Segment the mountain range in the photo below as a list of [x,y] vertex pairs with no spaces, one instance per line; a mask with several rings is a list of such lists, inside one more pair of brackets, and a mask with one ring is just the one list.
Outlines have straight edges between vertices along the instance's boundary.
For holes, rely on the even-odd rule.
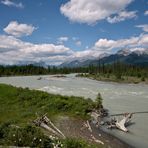
[[126,49],[124,49],[120,50],[114,54],[105,54],[104,52],[103,57],[101,54],[99,57],[95,58],[87,59],[88,58],[83,59],[79,58],[69,61],[67,61],[58,66],[61,67],[86,67],[90,65],[92,65],[96,66],[100,64],[111,64],[117,61],[119,61],[126,64],[137,65],[144,66],[148,66],[148,49],[144,49],[138,48],[134,50]]

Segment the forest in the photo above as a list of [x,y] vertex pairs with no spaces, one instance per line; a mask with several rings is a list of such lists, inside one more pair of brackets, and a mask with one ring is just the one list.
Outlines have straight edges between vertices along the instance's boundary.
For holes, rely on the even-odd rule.
[[144,79],[148,78],[148,67],[142,66],[129,65],[119,62],[114,62],[116,63],[105,65],[107,64],[100,64],[97,66],[90,65],[87,67],[76,67],[72,68],[68,67],[63,67],[49,66],[45,68],[45,67],[31,65],[19,66],[15,65],[11,66],[0,66],[0,76],[4,76],[25,75],[37,75],[56,74],[60,74],[79,73],[87,73],[93,75],[101,75],[107,77],[114,76],[117,78],[115,79],[120,79],[124,76],[135,77],[140,78],[144,80]]

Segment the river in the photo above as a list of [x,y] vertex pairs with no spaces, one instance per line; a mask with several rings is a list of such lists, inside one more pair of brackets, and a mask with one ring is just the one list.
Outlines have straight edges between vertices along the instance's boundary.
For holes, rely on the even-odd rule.
[[[103,98],[103,104],[105,108],[109,109],[110,113],[136,112],[137,111],[147,111],[148,109],[148,85],[142,84],[122,84],[110,82],[103,82],[92,80],[85,78],[81,78],[75,77],[75,74],[71,74],[66,77],[59,78],[49,75],[51,76],[40,76],[43,78],[40,80],[36,80],[40,77],[38,76],[32,76],[10,77],[1,77],[0,79],[0,83],[4,83],[9,84],[16,86],[23,87],[28,87],[32,89],[37,89],[57,94],[68,95],[83,96],[86,98],[96,99],[95,98],[98,92],[100,92]],[[148,114],[134,114],[133,119],[134,124],[128,128],[130,132],[129,133],[125,133],[121,131],[117,130],[105,130],[108,132],[116,136],[126,142],[138,148],[147,148],[148,146]]]

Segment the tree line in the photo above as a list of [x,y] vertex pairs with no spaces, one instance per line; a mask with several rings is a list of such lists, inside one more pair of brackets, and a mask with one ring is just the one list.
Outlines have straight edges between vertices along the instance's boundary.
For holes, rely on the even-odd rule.
[[110,75],[114,75],[117,79],[121,79],[124,76],[128,76],[142,78],[148,78],[148,67],[144,66],[139,66],[127,64],[123,63],[119,61],[115,62],[113,64],[109,64],[105,65],[106,64],[102,64],[98,66],[96,66],[90,65],[88,69],[89,69],[89,74],[92,74],[97,75],[95,74],[106,75],[108,78]]
[[96,75],[97,74],[109,76],[109,75],[113,75],[117,77],[119,79],[123,76],[129,76],[143,78],[141,77],[148,78],[148,67],[141,66],[129,65],[119,62],[115,62],[112,64],[100,64],[96,66],[92,65],[90,65],[86,67],[73,67],[75,68],[64,67],[60,68],[55,66],[49,66],[45,68],[45,67],[30,65],[19,66],[17,65],[9,66],[5,66],[1,65],[0,68],[0,76],[5,76],[22,75],[31,75],[56,74],[60,74],[79,73],[87,73]]

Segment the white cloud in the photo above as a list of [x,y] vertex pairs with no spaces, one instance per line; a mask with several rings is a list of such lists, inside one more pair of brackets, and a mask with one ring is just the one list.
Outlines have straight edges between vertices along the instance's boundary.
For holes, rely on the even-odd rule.
[[24,42],[20,40],[15,38],[15,37],[12,36],[0,35],[0,52],[2,52],[3,50],[3,52],[7,51],[16,50],[24,48],[26,48],[32,45],[31,43]]
[[77,58],[82,58],[83,56],[83,58],[87,57],[87,58],[93,55],[94,51],[91,50],[91,49],[87,49],[89,50],[79,51],[75,52],[74,57]]
[[103,39],[99,39],[95,44],[93,48],[94,50],[98,50],[100,51],[104,50],[104,52],[112,52],[115,48],[115,50],[124,49],[133,49],[131,48],[135,49],[133,48],[138,49],[138,48],[140,49],[144,48],[144,49],[148,47],[148,34],[142,34],[136,37],[133,37],[125,39],[113,40]]
[[147,48],[148,48],[148,34],[142,34],[141,36],[140,34],[138,45],[143,46]]
[[99,39],[95,44],[95,47],[100,48],[106,49],[110,49],[111,48],[115,45],[116,41],[112,40],[103,39]]
[[[60,9],[61,13],[67,17],[70,21],[82,23],[93,24],[97,22],[98,21],[106,19],[112,15],[115,15],[122,11],[126,10],[124,9],[134,0],[119,0],[121,1],[113,0],[71,0],[66,3],[67,4],[62,5]],[[125,19],[125,16],[124,17]]]
[[135,27],[142,28],[143,31],[148,32],[148,24],[143,24],[145,25],[138,25]]
[[24,5],[20,2],[21,3],[16,3],[11,0],[2,0],[1,3],[7,6],[11,6],[19,8],[24,8]]
[[69,38],[65,36],[61,37],[60,38],[59,36],[58,41],[59,44],[63,44],[64,42],[68,41]]
[[108,19],[106,20],[110,23],[115,23],[123,21],[127,19],[135,18],[137,15],[136,16],[136,11],[123,11],[119,12],[116,16],[106,18]]
[[3,29],[5,32],[16,37],[27,36],[31,35],[36,28],[34,26],[25,24],[20,24],[16,21],[11,21],[8,25],[8,26]]
[[0,63],[8,64],[12,63],[14,64],[19,61],[35,61],[37,62],[43,60],[41,61],[46,61],[48,62],[53,59],[55,58],[55,61],[51,61],[54,62],[52,63],[57,62],[58,58],[62,58],[60,59],[58,59],[62,61],[63,56],[64,57],[66,57],[74,53],[68,48],[63,45],[45,44],[35,44],[27,42],[25,42],[12,36],[0,35]]
[[148,14],[148,10],[144,12],[144,15],[147,16]]
[[[89,59],[96,57],[98,57],[105,52],[102,50],[96,50],[92,48],[93,49],[82,50],[84,51],[78,51],[74,53],[73,57],[70,58],[76,58]],[[108,53],[107,51],[106,53]]]
[[107,50],[111,50],[115,48],[119,48],[128,47],[135,46],[135,44],[137,44],[139,40],[139,37],[132,37],[128,39],[113,40],[103,39],[99,39],[95,44],[95,48],[97,48],[101,49],[99,48]]
[[76,41],[76,45],[79,46],[83,45],[82,44],[82,42],[80,41]]

